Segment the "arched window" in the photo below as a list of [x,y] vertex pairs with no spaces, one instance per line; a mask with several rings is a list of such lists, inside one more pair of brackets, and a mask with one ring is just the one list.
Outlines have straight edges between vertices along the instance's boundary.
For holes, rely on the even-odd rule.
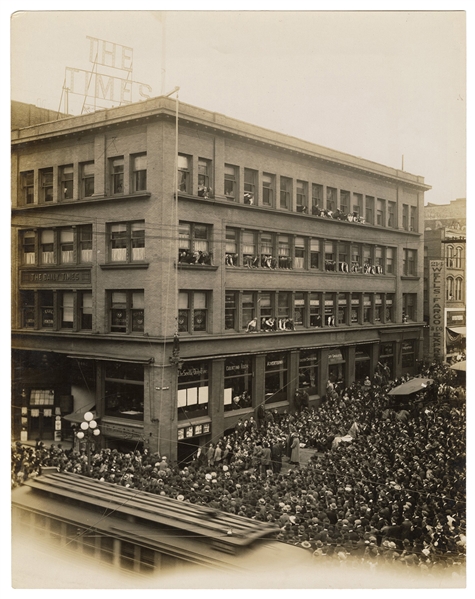
[[454,254],[454,250],[453,246],[449,245],[446,248],[446,265],[449,269],[454,267],[454,260],[453,258]]
[[463,281],[462,277],[457,277],[455,281],[455,300],[458,301],[462,301],[463,297],[462,298],[463,288]]
[[454,297],[454,281],[453,277],[448,277],[446,283],[446,297],[447,301],[453,301]]
[[461,246],[457,246],[455,254],[455,268],[462,268],[462,261],[463,249]]

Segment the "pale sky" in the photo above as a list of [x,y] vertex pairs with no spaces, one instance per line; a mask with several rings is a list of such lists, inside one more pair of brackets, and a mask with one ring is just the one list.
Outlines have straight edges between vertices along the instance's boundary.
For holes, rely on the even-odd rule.
[[[165,18],[165,80],[162,84],[162,60],[163,12],[143,11],[27,11],[14,14],[11,21],[11,98],[55,110],[65,109],[61,99],[66,67],[91,71],[89,36],[133,48],[133,80],[150,85],[152,97],[180,86],[179,101],[194,105],[396,168],[401,168],[403,154],[405,170],[423,177],[433,189],[426,193],[426,202],[445,203],[466,195],[465,159],[466,109],[465,52],[465,14],[461,11],[341,12],[167,11]],[[83,97],[69,94],[69,111],[77,114],[81,112]]]

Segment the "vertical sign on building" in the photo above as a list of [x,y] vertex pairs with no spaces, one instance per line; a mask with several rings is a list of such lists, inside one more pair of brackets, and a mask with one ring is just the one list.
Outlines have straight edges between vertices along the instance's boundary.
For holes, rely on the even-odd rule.
[[429,320],[430,332],[429,355],[431,360],[443,361],[445,358],[445,337],[444,316],[445,294],[445,282],[444,261],[440,260],[430,260],[429,267]]

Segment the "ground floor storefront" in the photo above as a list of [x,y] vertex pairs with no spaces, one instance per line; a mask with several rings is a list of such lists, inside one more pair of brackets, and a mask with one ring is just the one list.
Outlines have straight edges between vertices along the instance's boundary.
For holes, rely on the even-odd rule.
[[165,349],[163,344],[149,344],[146,354],[142,346],[139,353],[134,345],[115,351],[113,346],[90,349],[80,347],[74,352],[62,348],[20,349],[13,351],[13,436],[15,440],[28,441],[39,439],[45,442],[75,441],[75,433],[87,411],[92,411],[102,431],[96,442],[98,446],[127,451],[138,448],[166,454],[172,460],[186,461],[201,447],[216,441],[235,426],[239,419],[259,418],[259,406],[279,412],[294,410],[296,389],[304,390],[308,394],[310,406],[317,407],[326,393],[328,381],[340,389],[372,377],[379,363],[386,366],[391,378],[416,373],[422,350],[421,327],[402,327],[369,332],[366,338],[348,338],[338,333],[321,340],[310,336],[286,335],[270,337],[243,337],[241,342],[222,340],[200,344],[186,340],[180,342],[180,360],[169,360],[174,346]]

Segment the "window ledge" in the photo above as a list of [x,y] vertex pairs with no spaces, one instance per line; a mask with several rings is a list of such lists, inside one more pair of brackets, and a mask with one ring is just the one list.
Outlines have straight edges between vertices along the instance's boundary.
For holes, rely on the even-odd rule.
[[85,198],[81,198],[70,200],[64,200],[57,202],[52,202],[24,205],[17,205],[12,211],[18,211],[39,209],[69,206],[73,206],[92,203],[107,202],[118,200],[124,200],[147,199],[151,197],[151,192],[147,191],[135,192],[128,194],[108,196],[98,195]]
[[401,275],[401,280],[411,280],[416,281],[420,279],[420,277],[416,275],[409,275],[411,276],[405,275]]
[[218,266],[214,265],[194,264],[188,264],[178,263],[178,265],[177,265],[179,269],[190,270],[200,270],[217,271],[218,267]]
[[133,263],[112,263],[100,264],[100,268],[103,270],[128,269],[147,269],[151,263],[147,262],[135,262]]

